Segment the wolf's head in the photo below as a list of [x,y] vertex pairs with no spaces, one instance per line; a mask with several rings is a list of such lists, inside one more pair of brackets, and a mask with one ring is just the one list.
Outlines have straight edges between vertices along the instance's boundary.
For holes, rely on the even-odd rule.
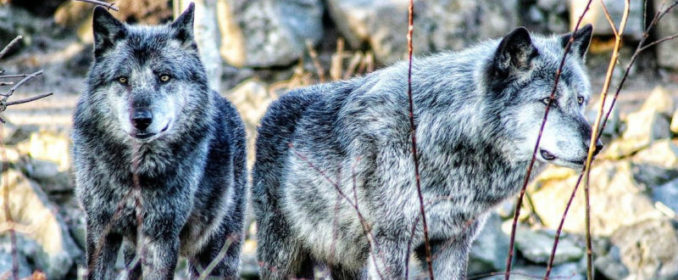
[[89,107],[95,112],[110,132],[117,137],[147,143],[159,138],[178,133],[178,127],[189,125],[200,115],[193,113],[210,101],[205,71],[199,59],[197,47],[193,39],[193,3],[171,24],[161,26],[130,26],[122,23],[116,19],[103,8],[95,8],[93,20],[94,40],[94,63],[88,76],[89,96]]
[[[549,37],[531,36],[525,28],[518,28],[507,35],[500,41],[485,73],[485,78],[490,109],[489,113],[499,117],[505,139],[505,151],[514,159],[529,160],[535,146],[544,114],[549,103],[551,104],[548,117],[537,153],[537,160],[574,168],[580,168],[586,159],[591,135],[591,128],[583,114],[590,97],[590,87],[584,66],[584,60],[592,34],[592,25],[586,25],[575,33]],[[561,62],[568,41],[572,41],[552,102],[548,101],[555,82],[555,75]],[[602,149],[602,142],[596,145],[598,150]]]

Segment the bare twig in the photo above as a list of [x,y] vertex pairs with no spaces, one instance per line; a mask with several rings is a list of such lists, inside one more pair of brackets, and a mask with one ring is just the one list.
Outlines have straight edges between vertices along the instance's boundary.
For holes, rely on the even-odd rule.
[[522,203],[534,164],[536,160],[536,156],[537,152],[552,103],[555,97],[555,94],[562,70],[565,64],[566,58],[573,43],[576,32],[577,32],[585,14],[589,10],[592,0],[589,0],[584,10],[580,16],[568,41],[564,48],[564,52],[558,68],[555,74],[553,87],[551,91],[548,104],[546,106],[544,115],[536,142],[532,154],[518,199],[515,208],[509,244],[509,251],[506,263],[505,279],[510,280],[510,275],[515,239],[516,230],[521,207]]
[[110,10],[119,11],[119,9],[113,5],[116,3],[108,3],[103,1],[93,0],[73,0],[76,1],[84,2],[101,6],[106,8]]
[[43,94],[36,96],[28,98],[15,101],[8,102],[7,101],[6,106],[10,106],[15,105],[22,104],[30,102],[47,97],[53,95],[53,93],[45,93],[47,94]]
[[5,78],[20,78],[28,76],[28,74],[13,74],[11,75],[0,75],[0,79]]
[[208,279],[208,278],[210,274],[223,259],[225,258],[228,251],[231,245],[241,237],[237,236],[229,236],[225,242],[221,249],[217,255],[208,265],[205,269],[200,275],[198,279],[199,280],[203,280]]
[[15,38],[0,51],[0,58],[4,57],[5,54],[16,44],[23,38],[21,35],[19,35]]
[[325,71],[318,59],[318,55],[312,44],[311,40],[307,39],[305,42],[309,53],[309,55],[316,70],[319,80],[319,82],[324,83],[325,81]]
[[336,53],[332,55],[331,62],[331,66],[329,71],[330,77],[333,81],[341,79],[343,70],[344,50],[344,40],[341,38],[337,38],[337,46]]
[[23,84],[31,79],[43,74],[43,70],[39,70],[39,71],[33,73],[26,76],[21,80],[14,85],[8,92],[4,94],[0,94],[0,96],[4,96],[5,98],[11,96],[16,90],[19,87]]
[[0,82],[0,86],[5,86],[14,85],[14,82]]
[[411,148],[414,164],[414,169],[417,192],[419,199],[423,230],[426,259],[430,280],[434,280],[433,268],[431,254],[431,250],[428,233],[428,228],[425,213],[424,201],[421,186],[416,140],[416,127],[414,119],[414,112],[412,88],[412,66],[413,44],[412,44],[414,25],[413,27],[414,9],[414,1],[410,0],[408,10],[408,31],[407,35],[408,47],[408,57],[409,61],[408,70],[408,88],[409,112],[410,130],[412,145],[412,150]]

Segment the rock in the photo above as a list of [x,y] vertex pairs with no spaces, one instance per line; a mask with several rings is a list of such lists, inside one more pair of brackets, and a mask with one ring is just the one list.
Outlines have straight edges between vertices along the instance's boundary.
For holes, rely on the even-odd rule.
[[670,125],[670,129],[674,134],[678,134],[678,110],[676,110],[673,114]]
[[519,15],[522,23],[532,31],[545,34],[561,33],[565,33],[569,31],[568,18],[567,1],[541,0],[535,1],[518,1],[519,6],[518,11],[528,11]]
[[492,213],[488,217],[482,230],[477,236],[473,243],[470,254],[469,259],[468,271],[469,275],[488,273],[505,269],[506,254],[508,253],[509,242],[508,237],[501,229],[502,221],[498,214]]
[[[533,263],[546,264],[550,257],[555,236],[555,232],[543,230],[531,230],[525,227],[518,227],[515,240],[516,248],[521,252],[522,256]],[[576,245],[575,242],[569,235],[561,234],[554,259],[554,265],[576,261],[582,258],[584,254],[584,249]]]
[[[605,15],[600,1],[593,1],[588,12],[587,12],[582,21],[582,25],[589,23],[593,24],[594,29],[593,34],[597,35],[614,36],[613,31]],[[637,40],[641,39],[645,27],[643,20],[643,1],[630,1],[630,9],[625,30],[624,31],[624,36]],[[603,0],[604,3],[612,19],[618,28],[625,7],[624,0]],[[570,26],[572,30],[586,6],[587,1],[570,0]]]
[[[582,280],[586,279],[583,274],[584,271],[582,266],[577,263],[568,263],[555,266],[552,269],[550,276],[551,279],[563,279]],[[511,279],[518,280],[531,280],[543,278],[546,270],[544,266],[526,265],[517,265],[512,271]],[[496,275],[491,277],[479,278],[483,280],[501,280],[506,278],[501,272]],[[472,276],[474,275],[469,275],[469,279],[478,279]]]
[[[5,273],[10,273],[12,269],[13,265],[13,258],[11,252],[11,244],[9,234],[0,235],[0,272]],[[31,268],[27,261],[26,256],[21,252],[25,251],[21,248],[17,248],[18,275],[17,276],[21,279],[28,277],[31,273]],[[17,246],[26,246],[26,243],[20,242],[22,243],[17,242]],[[19,235],[17,239],[22,239]]]
[[632,165],[635,180],[643,184],[647,187],[652,187],[660,185],[678,177],[678,140],[663,139],[657,141],[648,148],[640,151],[633,156]]
[[632,154],[642,149],[647,147],[657,140],[665,138],[670,138],[671,134],[669,127],[669,123],[667,119],[664,115],[653,110],[642,110],[630,113],[627,117],[627,122],[626,129],[622,135],[622,138],[616,140],[611,143],[604,154],[602,154],[603,158],[612,159],[618,159]]
[[[670,68],[674,70],[678,70],[678,58],[675,54],[676,49],[678,49],[678,40],[668,40],[657,45],[656,54],[659,59],[657,59],[657,63],[662,67]],[[658,23],[656,28],[656,38],[663,38],[678,33],[678,14],[675,9],[664,15]],[[659,11],[663,8],[666,8],[665,1],[653,1],[654,5],[655,11]]]
[[40,21],[23,9],[14,7],[11,5],[0,5],[0,49],[4,48],[9,42],[19,35],[23,35],[24,39],[12,48],[5,56],[8,56],[14,53],[23,45],[28,45],[31,38],[31,34],[35,34],[40,28]]
[[625,265],[621,261],[621,255],[619,247],[613,245],[606,254],[602,255],[594,255],[595,259],[594,264],[596,271],[600,273],[609,279],[615,280],[619,280],[624,279],[629,275],[629,272]]
[[52,15],[59,5],[63,3],[68,1],[66,0],[23,0],[21,1],[11,1],[12,5],[23,8],[35,15],[42,17],[48,17]]
[[222,0],[218,2],[217,13],[221,37],[221,56],[230,64],[237,67],[264,67],[288,65],[303,55],[306,49],[305,41],[309,40],[314,44],[321,40],[323,33],[322,21],[323,9],[322,0],[289,0],[285,1],[265,0]]
[[18,151],[22,154],[30,155],[33,159],[53,162],[57,164],[59,171],[68,171],[71,166],[71,160],[70,137],[63,133],[57,133],[46,131],[39,131],[41,132],[32,133],[29,140],[18,143],[17,146]]
[[[35,244],[29,253],[24,253],[34,264],[35,268],[45,272],[50,279],[62,279],[72,267],[74,260],[82,257],[82,253],[71,237],[67,227],[52,204],[48,201],[46,196],[36,184],[15,171],[10,170],[2,174],[6,183],[2,185],[2,189],[7,188],[10,193],[10,215],[19,227],[18,231],[25,235],[27,241],[20,243]],[[8,220],[3,210],[0,214],[0,221]],[[5,200],[0,198],[0,206]]]
[[[592,234],[599,236],[608,236],[621,226],[628,225],[647,219],[664,217],[662,213],[655,208],[652,201],[646,196],[644,186],[638,184],[634,179],[631,163],[627,162],[600,162],[593,165],[590,176],[590,190],[591,222]],[[546,183],[541,189],[532,193],[532,196],[536,211],[546,226],[553,229],[557,228],[578,176],[573,176],[565,180]],[[585,205],[583,186],[581,184],[570,209],[564,227],[564,231],[581,234],[585,233],[585,223],[584,219]]]
[[631,279],[674,279],[678,278],[678,234],[669,221],[662,219],[652,219],[621,227],[615,231],[611,238],[612,243],[619,247],[622,261],[629,270]]
[[653,90],[649,96],[643,104],[641,110],[649,110],[657,112],[663,114],[669,118],[676,108],[674,100],[671,93],[668,92],[665,88],[661,86],[656,86]]
[[[422,54],[452,49],[458,50],[485,39],[501,37],[509,32],[518,25],[517,0],[499,1],[446,0],[436,0],[422,1],[415,1],[415,10],[413,47],[416,54]],[[407,51],[407,1],[327,0],[328,9],[332,18],[338,29],[352,47],[357,48],[366,43],[370,45],[377,59],[385,64],[390,64],[403,58]]]
[[247,131],[248,139],[248,166],[251,167],[254,161],[255,151],[254,147],[256,136],[257,127],[261,118],[262,118],[271,102],[278,97],[268,92],[266,84],[255,79],[250,79],[237,86],[229,93],[226,96],[235,106],[243,119]]
[[678,196],[678,179],[674,179],[674,180],[666,183],[662,185],[652,188],[652,192],[651,196],[654,201],[659,202],[671,209],[674,213],[678,213]]

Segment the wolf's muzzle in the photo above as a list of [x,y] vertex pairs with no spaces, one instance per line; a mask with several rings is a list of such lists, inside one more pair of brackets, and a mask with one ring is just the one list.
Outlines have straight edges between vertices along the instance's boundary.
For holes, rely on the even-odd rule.
[[136,129],[142,131],[149,127],[152,122],[153,118],[152,113],[148,108],[144,108],[140,109],[134,109],[134,110],[131,117],[131,122]]

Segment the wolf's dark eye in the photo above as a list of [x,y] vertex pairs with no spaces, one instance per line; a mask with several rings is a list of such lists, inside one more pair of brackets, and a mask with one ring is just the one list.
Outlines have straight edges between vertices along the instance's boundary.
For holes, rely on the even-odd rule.
[[163,82],[168,82],[170,80],[170,76],[166,74],[164,74],[160,76],[160,81]]
[[121,84],[126,85],[128,82],[128,78],[123,76],[119,77],[118,76],[117,81]]
[[580,96],[578,96],[577,99],[578,104],[581,105],[583,104],[585,100],[584,97]]
[[[547,97],[541,100],[541,101],[544,105],[548,105],[550,100],[550,97]],[[555,100],[550,104],[553,106],[557,105],[556,104]]]

